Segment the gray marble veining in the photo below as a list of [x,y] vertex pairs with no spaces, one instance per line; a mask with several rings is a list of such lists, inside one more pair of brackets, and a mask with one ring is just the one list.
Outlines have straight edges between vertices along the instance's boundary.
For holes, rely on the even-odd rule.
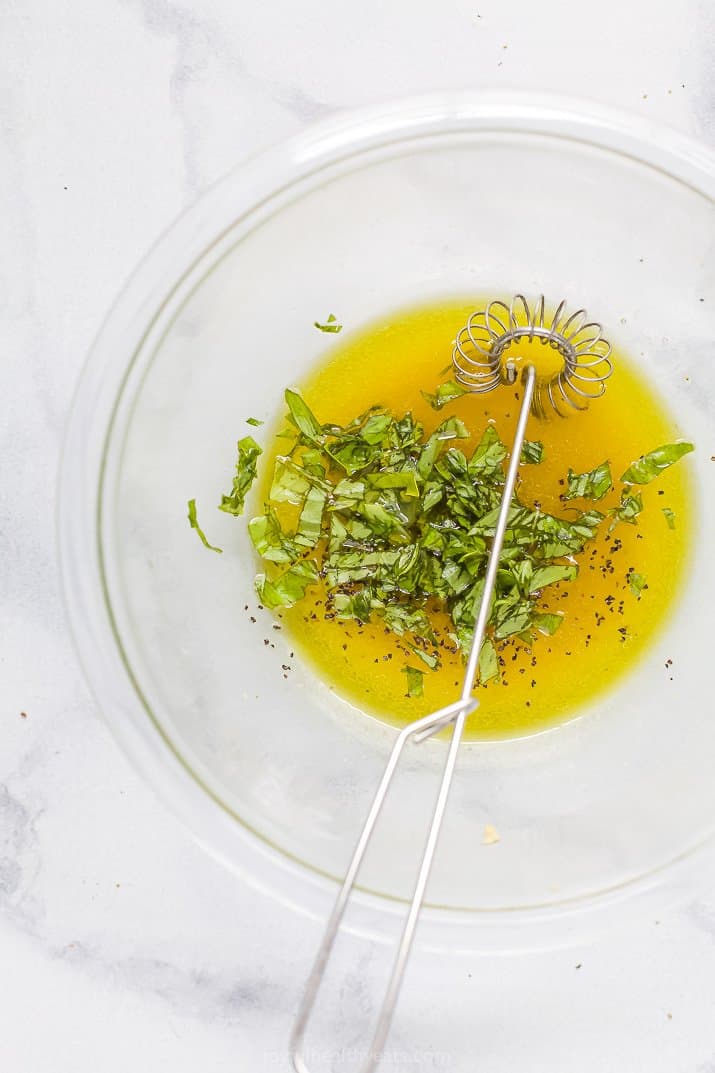
[[[54,549],[54,487],[64,421],[85,352],[118,288],[160,231],[211,182],[254,152],[334,110],[414,92],[462,86],[524,88],[593,96],[715,142],[712,4],[697,0],[657,10],[643,1],[591,5],[581,27],[556,0],[470,3],[369,2],[238,5],[227,0],[56,0],[28,0],[0,10],[0,197],[3,237],[0,246],[0,593],[2,617],[0,659],[0,934],[0,1067],[18,1073],[125,1073],[126,1069],[287,1070],[286,1044],[292,1013],[318,938],[318,925],[290,914],[206,857],[134,774],[98,718],[71,650],[61,605]],[[528,1064],[529,1073],[604,1073],[616,1069],[662,1073],[715,1073],[715,896],[704,891],[694,903],[583,949],[505,958],[454,958],[418,953],[395,1024],[393,1068],[510,1071]],[[382,982],[380,958],[357,939],[347,939],[315,1045],[325,1068],[342,1069],[349,1050],[359,1048]]]

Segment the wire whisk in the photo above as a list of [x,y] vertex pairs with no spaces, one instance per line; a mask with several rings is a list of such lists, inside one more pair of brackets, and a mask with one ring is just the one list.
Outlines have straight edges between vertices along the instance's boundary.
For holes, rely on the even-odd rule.
[[[420,743],[453,724],[438,793],[417,877],[374,1035],[361,1071],[373,1073],[384,1048],[419,917],[445,810],[466,719],[480,704],[473,695],[480,651],[487,627],[494,588],[530,414],[543,419],[553,412],[560,416],[586,409],[591,401],[603,395],[612,372],[611,347],[598,323],[589,320],[584,309],[568,314],[565,301],[559,303],[553,314],[549,314],[542,294],[532,308],[523,295],[518,294],[508,303],[496,299],[472,314],[455,339],[452,357],[455,378],[470,392],[484,394],[503,384],[515,385],[521,376],[522,396],[499,511],[459,698],[449,705],[405,726],[397,737],[330,916],[297,1015],[289,1047],[295,1073],[311,1073],[302,1053],[305,1033],[344,913],[356,882],[359,870],[404,748],[409,741]],[[541,374],[535,342],[552,349],[555,358]]]
[[613,372],[610,343],[604,338],[602,325],[589,320],[584,308],[569,314],[565,301],[561,301],[552,315],[547,313],[543,294],[532,307],[523,295],[517,294],[508,304],[502,300],[493,300],[482,310],[474,312],[457,335],[453,352],[455,378],[472,392],[485,394],[504,382],[514,382],[517,370],[510,370],[508,357],[520,341],[536,341],[560,354],[562,364],[555,374],[537,382],[532,407],[536,415],[547,416],[547,402],[558,415],[565,416],[571,410],[581,410],[605,392],[606,382]]

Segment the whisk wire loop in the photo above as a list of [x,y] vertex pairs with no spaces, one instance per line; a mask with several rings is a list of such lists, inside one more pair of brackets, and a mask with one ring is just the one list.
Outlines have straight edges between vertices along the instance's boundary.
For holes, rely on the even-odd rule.
[[604,393],[606,380],[612,375],[611,344],[604,338],[601,323],[589,320],[585,309],[581,308],[569,313],[564,299],[549,317],[543,294],[532,305],[523,294],[516,294],[509,303],[501,299],[490,300],[483,309],[474,312],[456,337],[453,350],[453,365],[456,379],[471,392],[483,395],[501,384],[511,382],[514,373],[506,370],[505,354],[521,341],[539,342],[557,352],[563,360],[562,367],[548,376],[538,377],[531,410],[542,418],[552,411],[560,416],[584,408],[582,400],[596,399]]

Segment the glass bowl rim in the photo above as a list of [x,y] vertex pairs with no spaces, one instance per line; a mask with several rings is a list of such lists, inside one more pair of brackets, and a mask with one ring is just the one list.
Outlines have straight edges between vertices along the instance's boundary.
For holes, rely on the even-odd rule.
[[[131,275],[100,328],[82,370],[66,427],[60,467],[57,512],[58,559],[67,618],[84,675],[116,740],[142,775],[206,850],[263,892],[316,919],[325,918],[337,888],[334,881],[268,843],[237,820],[200,783],[144,709],[127,667],[120,658],[102,582],[100,536],[97,525],[104,446],[125,375],[153,315],[222,233],[277,194],[307,180],[331,164],[403,141],[468,132],[548,135],[633,158],[685,184],[715,203],[715,151],[675,130],[611,108],[563,96],[491,92],[451,92],[415,97],[339,114],[312,125],[243,162],[205,192],[169,226]],[[689,885],[706,863],[715,859],[715,845],[708,843],[620,887],[551,906],[505,910],[468,911],[425,909],[418,940],[425,948],[499,951],[557,945],[609,925],[615,919],[656,907]],[[384,914],[401,914],[402,904],[358,890],[349,930],[381,941],[385,937]]]

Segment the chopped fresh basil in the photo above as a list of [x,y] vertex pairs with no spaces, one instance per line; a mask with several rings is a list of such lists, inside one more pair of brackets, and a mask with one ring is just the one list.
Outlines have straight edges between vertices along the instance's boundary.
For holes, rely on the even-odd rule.
[[493,425],[487,425],[480,441],[470,459],[468,468],[471,476],[479,475],[481,471],[495,471],[500,470],[501,464],[506,457],[507,451],[505,446],[500,440],[497,432]]
[[[299,394],[288,390],[286,400],[295,433],[284,454],[278,456],[264,515],[250,522],[250,537],[271,572],[259,578],[259,591],[269,606],[278,606],[282,598],[292,603],[307,580],[302,573],[296,580],[290,570],[274,577],[272,571],[293,564],[303,568],[305,551],[319,549],[320,576],[327,591],[327,607],[339,620],[383,621],[387,629],[401,637],[415,657],[432,669],[440,664],[427,608],[428,600],[439,600],[452,619],[456,642],[464,649],[470,644],[503,486],[507,449],[490,423],[469,457],[455,444],[469,437],[469,430],[458,417],[446,418],[428,438],[409,413],[399,418],[376,406],[344,426],[321,424]],[[489,643],[509,637],[554,632],[562,618],[538,609],[543,589],[574,578],[578,567],[562,558],[571,557],[595,536],[604,515],[592,509],[567,520],[526,508],[514,500],[489,625]],[[283,522],[284,504],[297,509],[291,529]],[[530,445],[528,457],[540,457],[542,445]],[[490,653],[488,644],[482,655],[483,671]]]
[[409,644],[408,646],[413,653],[432,670],[441,664],[436,652],[429,652],[413,644]]
[[402,636],[408,632],[421,637],[428,641],[433,641],[432,627],[425,611],[420,608],[413,610],[403,604],[395,603],[384,607],[384,620],[391,630],[399,636]]
[[642,590],[646,587],[646,580],[643,575],[634,571],[629,571],[628,578],[629,587],[636,597],[640,598]]
[[465,394],[467,390],[464,386],[453,380],[448,380],[438,386],[435,392],[431,393],[423,391],[421,393],[423,397],[433,409],[439,411],[448,403],[457,399]]
[[424,691],[424,672],[406,664],[402,669],[406,676],[407,680],[407,696],[413,698],[423,697]]
[[578,474],[569,469],[567,481],[568,488],[563,497],[568,500],[575,498],[588,498],[594,500],[600,500],[612,487],[612,479],[609,462],[605,461],[589,472]]
[[375,488],[390,488],[399,489],[405,497],[419,497],[419,488],[417,482],[415,470],[408,470],[399,472],[387,472],[370,475],[367,479],[370,487]]
[[246,421],[246,423],[252,426],[257,427],[261,426],[265,423],[261,420],[253,417],[249,417]]
[[522,463],[529,464],[541,464],[544,454],[544,444],[540,441],[533,441],[525,440],[523,444],[521,456]]
[[662,512],[665,518],[667,524],[670,529],[675,529],[676,527],[675,513],[672,509],[668,507],[662,508]]
[[331,313],[328,317],[326,322],[322,324],[316,320],[313,326],[322,332],[329,333],[339,333],[342,329],[343,326],[337,322],[335,315]]
[[188,502],[188,518],[191,528],[196,531],[201,541],[205,547],[218,553],[222,553],[222,549],[214,545],[210,544],[197,520],[196,500],[191,498]]
[[550,585],[561,581],[572,580],[578,575],[578,567],[574,564],[553,564],[535,569],[530,581],[529,592],[534,593]]
[[[373,604],[370,590],[367,588],[352,595],[340,592],[336,593],[332,602],[332,607],[339,619],[345,620],[354,619],[362,623],[366,623],[370,621]],[[380,606],[378,601],[375,606]]]
[[307,404],[299,394],[287,388],[285,394],[285,399],[289,408],[290,418],[306,439],[319,444],[323,442],[323,430]]
[[387,414],[373,413],[364,424],[360,431],[359,435],[367,444],[372,445],[380,444],[385,438],[389,429],[392,427],[392,418]]
[[478,667],[479,673],[479,679],[482,684],[485,684],[491,680],[499,677],[499,667],[497,654],[495,646],[491,638],[487,636],[483,642],[480,650]]
[[[424,673],[440,666],[440,654],[448,640],[465,653],[471,644],[504,486],[508,449],[490,422],[474,447],[466,446],[473,433],[458,416],[447,417],[430,435],[410,413],[396,415],[377,405],[344,424],[322,424],[301,395],[289,389],[285,393],[288,415],[265,504],[248,525],[249,536],[266,569],[255,578],[257,595],[267,608],[289,607],[304,598],[310,586],[319,585],[324,614],[341,622],[374,623],[400,639],[399,647],[426,668],[405,667],[409,697],[422,695]],[[481,683],[499,678],[501,643],[534,645],[539,635],[552,636],[564,621],[547,596],[551,587],[571,583],[580,573],[576,558],[602,530],[603,524],[636,523],[644,502],[631,485],[645,482],[693,448],[688,444],[674,444],[644,455],[625,472],[618,506],[581,509],[569,505],[560,517],[523,504],[515,493],[509,509],[503,546],[478,666]],[[239,515],[255,477],[261,449],[250,436],[240,440],[232,493],[222,498],[221,509]],[[602,500],[612,488],[610,465],[606,461],[588,473],[569,472],[564,500]],[[448,380],[427,397],[436,410],[462,393],[458,386]],[[544,459],[542,442],[526,440],[520,461],[536,465]],[[638,597],[647,585],[643,577],[631,569],[627,583]],[[189,501],[189,518],[209,548],[196,520],[195,502]],[[432,611],[444,614],[445,632],[434,623]],[[662,508],[667,524],[675,526],[673,511]]]
[[531,626],[540,632],[548,636],[553,635],[563,622],[563,615],[556,613],[537,613],[532,616]]
[[257,471],[257,461],[262,452],[261,448],[251,436],[247,436],[238,441],[237,447],[238,455],[232,489],[230,494],[222,496],[219,509],[234,515],[242,515],[244,508],[245,498],[256,477]]
[[685,455],[694,450],[694,444],[687,442],[679,442],[661,446],[642,456],[628,467],[620,479],[625,483],[642,485],[650,482]]
[[326,494],[320,488],[312,487],[307,492],[299,518],[297,531],[295,537],[295,542],[305,548],[314,548],[320,538],[322,526],[322,521],[326,500]]
[[283,531],[274,512],[270,510],[264,515],[252,518],[248,523],[249,535],[258,554],[268,561],[278,563],[291,563],[296,559],[299,552],[295,541],[291,540]]
[[640,494],[631,494],[624,489],[621,494],[621,500],[619,506],[612,510],[613,521],[611,528],[619,521],[625,522],[633,525],[637,524],[636,519],[643,509],[643,500]]
[[308,587],[318,580],[318,568],[312,560],[300,560],[277,577],[269,580],[264,573],[260,573],[256,576],[255,583],[256,592],[262,604],[269,609],[281,607],[290,607],[304,597]]
[[280,455],[275,460],[273,479],[269,495],[272,504],[289,503],[296,505],[302,504],[304,498],[311,486],[311,481],[307,473],[293,462],[290,458]]

